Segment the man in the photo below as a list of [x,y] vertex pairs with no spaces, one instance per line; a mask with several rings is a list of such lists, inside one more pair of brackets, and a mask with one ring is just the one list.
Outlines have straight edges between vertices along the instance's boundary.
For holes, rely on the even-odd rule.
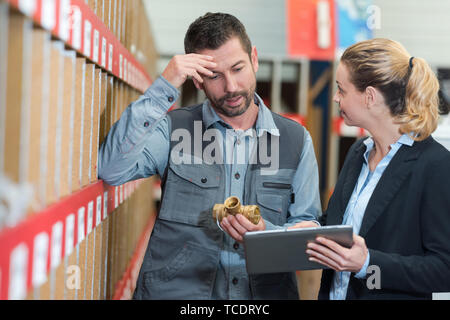
[[[162,74],[142,96],[125,110],[120,119],[112,128],[100,149],[99,162],[99,177],[113,185],[119,185],[128,181],[157,174],[161,176],[163,189],[160,209],[141,269],[134,295],[134,299],[298,299],[295,273],[286,273],[250,276],[246,273],[244,251],[242,244],[244,234],[249,231],[283,228],[296,224],[300,227],[313,227],[320,212],[317,165],[310,136],[302,126],[271,112],[255,92],[258,61],[256,48],[252,46],[244,27],[234,16],[221,13],[208,13],[191,24],[185,36],[185,55],[173,57]],[[237,196],[244,205],[259,205],[262,218],[256,226],[241,215],[225,217],[220,224],[212,219],[212,209],[215,203],[223,203],[228,196]],[[204,91],[208,99],[198,106],[182,108],[166,113],[179,94],[178,89],[190,76],[198,89]]]

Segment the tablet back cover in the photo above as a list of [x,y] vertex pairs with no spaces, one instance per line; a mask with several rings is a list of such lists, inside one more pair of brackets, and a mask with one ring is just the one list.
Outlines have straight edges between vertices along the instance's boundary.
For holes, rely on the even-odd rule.
[[309,256],[306,252],[306,247],[309,242],[313,241],[320,235],[333,240],[347,247],[351,246],[353,242],[352,238],[353,231],[351,226],[330,226],[317,228],[313,228],[282,230],[255,232],[249,232],[244,235],[244,244],[246,260],[246,266],[248,274],[276,273],[281,272],[290,272],[300,270],[326,269],[326,267],[320,264],[309,261]]

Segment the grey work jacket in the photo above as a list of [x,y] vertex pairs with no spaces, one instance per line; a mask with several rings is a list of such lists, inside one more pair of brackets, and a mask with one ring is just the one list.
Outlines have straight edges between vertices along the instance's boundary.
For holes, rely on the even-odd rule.
[[[212,207],[217,203],[223,203],[225,192],[223,183],[225,171],[223,164],[175,164],[169,156],[167,169],[162,179],[162,196],[161,205],[143,262],[133,299],[207,299],[211,298],[223,242],[224,233],[220,230],[212,217]],[[279,131],[279,168],[274,175],[262,175],[261,171],[264,167],[259,160],[249,166],[245,179],[245,188],[243,204],[255,204],[259,205],[262,218],[276,225],[282,225],[286,223],[289,205],[292,200],[292,180],[299,163],[303,146],[303,137],[305,130],[302,126],[293,121],[272,113],[273,118]],[[298,299],[295,272],[250,276],[251,293],[254,299]],[[181,127],[194,134],[194,121],[202,121],[202,105],[177,109],[168,113],[170,133]],[[269,146],[273,137],[266,133]],[[191,153],[195,153],[194,146]]]

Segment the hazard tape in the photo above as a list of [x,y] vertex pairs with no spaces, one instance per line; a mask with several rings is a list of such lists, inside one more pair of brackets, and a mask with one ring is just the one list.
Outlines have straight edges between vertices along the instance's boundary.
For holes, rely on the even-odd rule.
[[5,0],[12,6],[20,11],[25,15],[31,18],[36,23],[70,46],[80,54],[89,59],[104,70],[111,73],[125,82],[132,87],[144,93],[152,82],[150,77],[132,55],[94,13],[83,0]]
[[20,224],[12,228],[5,228],[0,233],[0,300],[13,299],[24,299],[31,288],[44,284],[51,269],[57,267],[64,258],[72,253],[75,247],[90,234],[93,230],[99,224],[136,190],[143,180],[136,180],[117,187],[110,186],[100,180],[69,196],[57,203],[32,216]]
[[368,135],[368,132],[363,128],[351,126],[346,125],[343,118],[341,117],[335,117],[333,120],[333,132],[339,136],[346,137],[363,137]]

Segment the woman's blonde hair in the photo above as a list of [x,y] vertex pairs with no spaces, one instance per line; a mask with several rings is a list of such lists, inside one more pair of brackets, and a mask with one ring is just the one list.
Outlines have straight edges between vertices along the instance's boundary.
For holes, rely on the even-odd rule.
[[411,56],[400,43],[387,39],[377,38],[357,43],[346,49],[341,58],[341,62],[349,69],[350,79],[359,92],[363,92],[369,85],[380,90],[392,115],[400,126],[401,133],[412,134],[412,138],[419,141],[427,138],[436,129],[439,115],[438,111],[439,99],[438,93],[439,89],[439,82],[433,71],[424,59]]

